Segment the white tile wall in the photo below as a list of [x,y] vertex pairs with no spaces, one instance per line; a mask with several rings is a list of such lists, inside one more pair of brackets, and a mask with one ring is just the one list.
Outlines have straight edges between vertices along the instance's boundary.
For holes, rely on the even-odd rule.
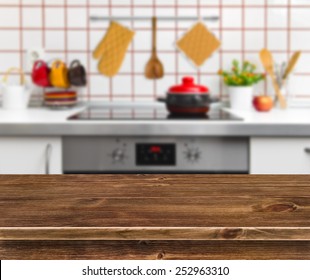
[[[248,59],[256,62],[261,70],[258,53],[261,48],[266,47],[273,51],[278,62],[288,59],[294,50],[303,50],[303,55],[292,79],[291,89],[295,96],[310,96],[310,1],[304,0],[142,0],[0,0],[0,72],[1,76],[11,66],[25,67],[25,51],[33,47],[42,47],[46,49],[47,59],[60,58],[69,62],[76,58],[81,60],[89,72],[89,84],[85,91],[85,99],[100,100],[135,100],[143,99],[152,100],[156,96],[163,95],[169,86],[176,83],[184,75],[193,75],[202,83],[208,85],[216,96],[225,96],[225,89],[216,73],[219,68],[229,67],[232,59]],[[88,19],[90,15],[106,16],[111,15],[139,16],[166,15],[170,16],[181,15],[199,15],[217,15],[221,17],[220,22],[206,23],[209,27],[222,41],[222,47],[199,71],[193,67],[183,55],[176,51],[175,42],[194,22],[159,22],[158,41],[159,56],[165,65],[166,75],[164,79],[155,82],[146,80],[143,75],[145,65],[150,56],[151,42],[150,22],[123,22],[129,27],[136,30],[136,35],[127,55],[119,75],[112,79],[98,75],[97,62],[92,59],[91,52],[105,33],[109,22],[90,22]],[[257,92],[272,91],[271,87],[263,83],[257,87]]]

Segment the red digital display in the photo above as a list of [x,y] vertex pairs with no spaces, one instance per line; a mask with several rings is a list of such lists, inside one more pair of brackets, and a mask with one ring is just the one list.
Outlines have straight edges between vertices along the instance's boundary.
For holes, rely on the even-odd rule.
[[162,150],[160,146],[151,146],[150,148],[150,152],[153,153],[161,153]]
[[172,166],[176,165],[176,147],[174,143],[173,144],[167,143],[151,143],[147,144],[143,143],[137,143],[136,146],[136,165],[139,166]]

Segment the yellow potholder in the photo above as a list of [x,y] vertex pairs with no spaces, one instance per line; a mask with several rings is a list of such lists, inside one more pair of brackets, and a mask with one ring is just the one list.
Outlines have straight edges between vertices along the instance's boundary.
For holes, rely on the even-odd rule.
[[198,67],[202,66],[206,60],[210,57],[215,50],[219,48],[221,43],[208,29],[202,22],[199,22],[180,39],[177,43],[178,48]]
[[50,82],[52,86],[62,88],[68,88],[70,87],[70,83],[68,77],[68,70],[66,64],[60,60],[57,60],[52,63],[51,70],[49,76]]
[[117,74],[122,64],[126,54],[127,49],[133,38],[135,33],[131,30],[115,22],[111,22],[110,26],[105,36],[98,45],[94,51],[92,56],[96,59],[100,59],[98,66],[99,71],[103,74],[109,77],[112,77]]

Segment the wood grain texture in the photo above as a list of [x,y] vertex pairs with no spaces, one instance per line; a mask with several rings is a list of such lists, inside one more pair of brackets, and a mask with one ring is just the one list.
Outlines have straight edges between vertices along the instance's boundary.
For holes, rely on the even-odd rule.
[[0,259],[32,259],[134,259],[183,259],[310,259],[310,176],[271,176],[225,175],[81,175],[37,176],[0,176]]
[[144,241],[140,242],[136,241],[27,241],[0,241],[0,258],[3,260],[11,259],[30,260],[92,260],[192,260],[293,260],[310,260],[310,242],[306,242],[300,241],[296,242],[270,241],[168,241]]
[[310,228],[310,176],[219,176],[197,175],[98,175],[94,176],[82,175],[66,176],[0,176],[0,228],[17,227],[25,228],[30,227],[47,228],[51,227],[62,228],[80,227],[91,228],[95,227],[102,228],[113,227],[117,228],[146,227],[167,228],[181,227],[230,228],[259,228],[263,227],[278,228]]
[[243,227],[235,228],[189,227],[177,227],[179,228],[164,227],[157,228],[151,227],[133,227],[129,228],[121,227],[109,227],[105,228],[89,227],[79,227],[57,228],[53,227],[45,228],[26,228],[13,227],[9,228],[0,228],[0,240],[136,240],[140,241],[145,240],[230,240],[267,240],[288,241],[292,240],[297,241],[310,241],[310,228],[295,228],[297,227],[285,228],[280,227],[274,228],[241,228]]

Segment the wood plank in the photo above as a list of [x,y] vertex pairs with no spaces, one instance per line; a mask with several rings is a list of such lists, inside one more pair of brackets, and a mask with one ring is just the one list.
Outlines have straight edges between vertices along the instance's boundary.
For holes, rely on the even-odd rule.
[[[203,236],[208,239],[225,229],[233,231],[237,229],[247,233],[246,237],[251,239],[308,240],[310,221],[310,176],[285,176],[201,175],[107,175],[21,176],[0,176],[0,226],[3,238],[15,238],[28,239],[32,230],[33,238],[47,238],[46,229],[50,228],[50,238],[63,237],[72,234],[74,239],[94,229],[92,237],[97,236],[111,238],[105,228],[116,228],[115,234],[119,236],[125,232],[129,232],[132,239],[138,234],[135,230],[138,226],[147,236],[140,236],[135,238],[162,239],[162,230],[170,228],[168,232],[177,239],[192,236],[196,238]],[[171,228],[183,228],[183,234]],[[159,233],[151,228],[160,228]],[[14,228],[19,230],[18,237]],[[100,234],[96,233],[96,228],[100,230]],[[80,232],[73,228],[81,228]],[[272,234],[266,234],[272,229]],[[195,236],[193,228],[197,231]]]
[[215,226],[238,227],[242,219],[242,226],[251,227],[268,227],[272,226],[281,227],[289,226],[302,227],[310,226],[310,220],[306,218],[310,216],[310,198],[291,197],[259,198],[251,197],[241,198],[237,197],[193,198],[187,196],[183,198],[148,198],[140,199],[116,198],[112,199],[103,197],[79,197],[75,195],[65,200],[60,194],[59,198],[52,199],[48,196],[36,198],[34,193],[32,198],[26,197],[19,199],[2,200],[0,204],[1,213],[0,222],[0,227],[21,227],[34,226],[38,227],[92,226],[98,227],[117,226],[149,226],[158,227],[171,226],[184,226],[210,227]]
[[[299,187],[300,181],[304,186],[305,176],[297,177],[283,180],[282,177],[267,176],[263,186],[256,183],[262,181],[260,176],[225,176],[187,175],[153,175],[139,176],[135,175],[71,176],[47,176],[0,176],[0,208],[1,212],[0,221],[0,227],[24,227],[31,226],[42,227],[89,226],[100,227],[115,226],[132,227],[137,226],[162,227],[166,226],[177,227],[240,227],[284,227],[288,226],[299,227],[305,227],[310,226],[310,220],[305,218],[310,217],[310,185]],[[158,181],[171,181],[170,185],[158,186]],[[215,180],[226,183],[225,185],[204,183]],[[293,186],[281,186],[283,182],[295,182]],[[281,182],[280,186],[274,184]],[[234,181],[237,185],[233,186]]]
[[209,227],[207,228],[193,227],[173,228],[169,227],[161,228],[143,227],[127,228],[123,227],[119,228],[115,227],[102,228],[92,227],[87,228],[83,227],[59,228],[47,227],[49,228],[0,228],[0,240],[76,240],[139,240],[208,240],[239,240],[262,241],[272,240],[285,241],[310,241],[310,227],[306,228],[243,228],[215,228]]
[[92,260],[224,260],[310,260],[310,242],[298,241],[293,242],[281,241],[241,241],[139,241],[45,241],[0,241],[0,259],[5,260],[19,259],[20,260],[83,260],[87,259]]
[[198,184],[227,184],[231,185],[236,184],[240,185],[245,184],[281,185],[290,185],[303,184],[309,187],[309,175],[300,175],[296,176],[288,175],[214,175],[192,174],[153,175],[143,174],[132,175],[118,174],[106,174],[102,175],[57,175],[48,177],[44,175],[1,175],[1,184],[10,185],[30,185],[32,186],[37,185],[41,186],[43,184],[57,184],[60,186],[67,183],[72,184],[72,182],[76,182],[80,185],[100,183],[104,183],[108,184],[113,183],[133,183],[137,184],[141,183],[144,185],[149,183],[153,184],[160,183],[174,184],[178,183],[187,182],[193,185]]

